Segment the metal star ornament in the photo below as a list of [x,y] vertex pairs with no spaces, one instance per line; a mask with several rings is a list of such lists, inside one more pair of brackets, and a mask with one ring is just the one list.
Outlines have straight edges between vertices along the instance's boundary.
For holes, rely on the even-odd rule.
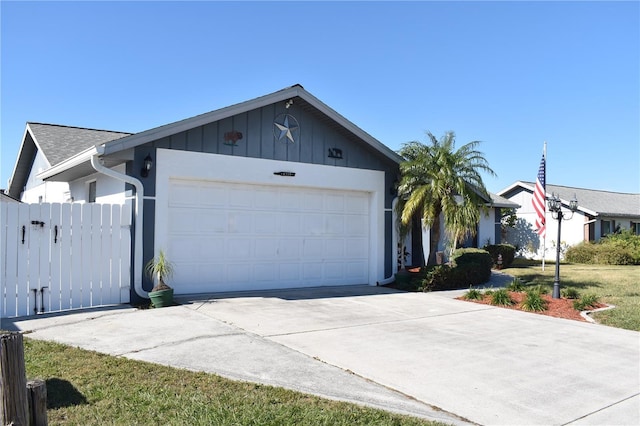
[[295,137],[297,134],[299,127],[297,120],[292,115],[286,114],[279,114],[274,121],[274,136],[279,140],[286,140],[284,142],[295,143]]

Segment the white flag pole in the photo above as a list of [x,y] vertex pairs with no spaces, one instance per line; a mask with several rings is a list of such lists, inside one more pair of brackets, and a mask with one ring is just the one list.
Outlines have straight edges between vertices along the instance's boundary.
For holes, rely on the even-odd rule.
[[543,236],[542,249],[542,271],[544,272],[545,268],[546,246],[546,233],[547,229],[546,200],[546,182],[547,184],[546,173],[547,168],[546,165],[546,148],[547,144],[545,140],[543,147],[543,155],[545,163],[545,167],[544,171],[545,175],[544,177],[545,181],[544,196],[544,204],[545,222],[544,227],[545,225],[545,231]]

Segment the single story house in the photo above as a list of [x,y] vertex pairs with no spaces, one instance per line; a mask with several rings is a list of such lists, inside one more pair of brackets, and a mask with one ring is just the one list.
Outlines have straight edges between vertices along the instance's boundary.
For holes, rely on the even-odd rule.
[[[548,200],[554,193],[558,195],[562,203],[563,211],[569,211],[569,202],[575,197],[578,202],[578,207],[572,218],[563,220],[561,227],[561,248],[577,244],[583,241],[599,241],[602,237],[622,229],[631,229],[635,234],[640,235],[640,194],[614,192],[554,185],[546,185],[546,196]],[[534,182],[519,181],[498,192],[499,195],[520,205],[516,212],[518,219],[516,226],[507,233],[506,241],[516,246],[519,250],[519,254],[530,257],[542,258],[542,242],[534,228],[536,214],[533,208],[532,201],[535,184]],[[545,254],[546,258],[555,258],[555,251],[557,236],[557,221],[553,217],[547,206],[546,217],[546,235]]]
[[[399,174],[399,155],[333,110],[298,84],[252,100],[134,134],[28,122],[8,189],[9,195],[25,202],[63,202],[132,203],[134,215],[132,297],[144,297],[153,284],[142,272],[142,266],[162,249],[176,268],[171,284],[179,294],[317,286],[365,284],[374,285],[388,281],[397,269],[397,238],[394,209],[395,187]],[[499,242],[500,207],[516,205],[498,196],[495,208],[488,199],[489,212],[479,225],[481,241]]]

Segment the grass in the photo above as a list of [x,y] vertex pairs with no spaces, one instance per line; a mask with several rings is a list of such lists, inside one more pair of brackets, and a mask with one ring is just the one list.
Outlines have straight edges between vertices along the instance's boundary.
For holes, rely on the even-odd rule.
[[46,380],[47,388],[49,424],[80,425],[110,424],[115,425],[277,425],[438,425],[442,424],[342,402],[337,402],[284,389],[252,383],[231,381],[212,374],[188,371],[122,358],[117,358],[59,344],[25,338],[25,362],[28,379],[38,378]]
[[[560,264],[560,282],[561,288],[572,288],[583,294],[594,294],[600,302],[615,305],[615,309],[595,313],[590,316],[600,323],[610,326],[632,330],[640,331],[640,265],[627,265],[623,266],[605,265]],[[555,273],[555,263],[547,263],[542,272],[540,262],[526,261],[516,259],[512,265],[502,271],[509,275],[516,277],[531,284],[540,286],[547,289],[552,289]]]
[[499,306],[510,306],[514,304],[514,302],[511,298],[509,293],[507,289],[503,288],[498,290],[497,290],[491,294],[491,304]]

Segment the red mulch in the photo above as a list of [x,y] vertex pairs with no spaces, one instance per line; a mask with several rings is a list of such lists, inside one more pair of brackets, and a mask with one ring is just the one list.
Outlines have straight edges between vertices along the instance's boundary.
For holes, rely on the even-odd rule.
[[[582,321],[587,321],[580,315],[580,311],[573,309],[573,303],[574,299],[567,299],[563,298],[559,299],[554,299],[549,295],[541,295],[547,302],[547,310],[538,312],[526,311],[521,308],[521,303],[525,297],[525,293],[519,292],[509,292],[512,300],[514,300],[515,304],[510,306],[498,306],[500,307],[545,315],[560,318]],[[481,300],[467,300],[459,297],[456,299],[477,303],[490,305],[491,297],[487,295]],[[602,304],[598,304],[597,308],[605,307],[606,305]]]

